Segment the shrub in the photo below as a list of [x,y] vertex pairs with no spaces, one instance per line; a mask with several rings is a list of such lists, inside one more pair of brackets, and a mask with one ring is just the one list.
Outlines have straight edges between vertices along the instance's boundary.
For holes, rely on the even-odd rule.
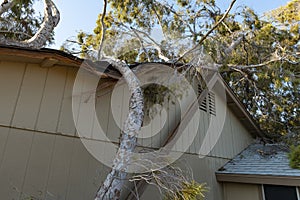
[[291,148],[291,152],[289,154],[289,161],[290,167],[296,169],[300,169],[300,145],[296,146],[292,146]]
[[207,192],[208,188],[204,185],[206,184],[200,184],[197,182],[193,180],[190,182],[186,182],[182,183],[182,188],[178,191],[176,193],[170,194],[170,193],[165,196],[165,199],[168,200],[170,199],[175,200],[200,200],[204,199],[204,193]]

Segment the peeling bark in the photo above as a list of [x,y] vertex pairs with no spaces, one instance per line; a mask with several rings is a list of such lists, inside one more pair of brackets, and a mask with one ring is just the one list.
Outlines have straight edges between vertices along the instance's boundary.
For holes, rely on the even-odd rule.
[[[51,34],[58,23],[60,19],[60,14],[57,8],[54,3],[50,0],[44,0],[45,5],[44,10],[44,20],[40,28],[35,35],[31,38],[27,40],[23,41],[17,41],[6,39],[4,39],[0,40],[1,45],[2,44],[9,45],[22,47],[26,47],[38,49],[43,47],[51,36]],[[0,14],[1,12],[1,6],[0,8]],[[14,1],[10,2],[13,3]],[[1,5],[2,6],[3,2]],[[8,3],[4,4],[5,5]]]
[[126,175],[127,175],[126,170],[128,165],[130,161],[130,155],[134,150],[136,146],[137,142],[137,135],[142,125],[144,113],[143,112],[144,103],[143,96],[139,81],[129,67],[124,63],[120,61],[108,60],[108,62],[122,74],[125,80],[128,85],[131,96],[129,104],[129,113],[125,122],[121,137],[120,144],[117,154],[113,162],[113,166],[111,172],[107,175],[106,179],[103,184],[98,191],[96,195],[95,200],[109,200],[113,199],[115,200],[120,198],[121,193]]

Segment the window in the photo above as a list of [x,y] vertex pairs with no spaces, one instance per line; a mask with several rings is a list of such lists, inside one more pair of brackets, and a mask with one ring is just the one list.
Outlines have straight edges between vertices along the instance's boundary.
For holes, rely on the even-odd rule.
[[263,185],[263,190],[264,200],[300,200],[299,197],[298,191],[296,187],[290,186],[269,185],[268,185]]

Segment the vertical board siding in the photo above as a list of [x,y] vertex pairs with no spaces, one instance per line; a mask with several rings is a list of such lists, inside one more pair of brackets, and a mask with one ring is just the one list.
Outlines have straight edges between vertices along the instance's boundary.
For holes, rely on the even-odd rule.
[[24,179],[26,174],[26,170],[28,165],[28,159],[30,154],[30,150],[32,145],[32,141],[34,133],[29,132],[20,130],[10,130],[10,131],[6,147],[4,151],[3,161],[0,167],[0,189],[1,199],[19,199],[21,195],[22,191],[22,187],[24,183]]
[[61,105],[62,100],[65,86],[67,69],[62,67],[56,67],[49,69],[49,70],[44,91],[38,118],[36,129],[40,131],[52,132],[56,132],[57,130],[57,126]]
[[261,186],[259,185],[246,184],[232,183],[224,183],[224,200],[241,200],[239,199],[248,200],[261,200]]
[[22,189],[22,194],[21,199],[27,199],[30,197],[38,199],[42,199],[46,196],[46,191],[47,180],[50,168],[52,156],[53,149],[55,140],[55,136],[50,135],[46,134],[34,134],[33,141],[30,152],[30,156],[28,158],[28,165],[26,168],[26,173],[24,177],[24,181]]
[[20,96],[18,100],[15,113],[12,124],[13,126],[21,128],[29,129],[34,130],[40,107],[42,97],[46,80],[48,69],[39,67],[38,65],[32,64],[28,64],[26,70],[23,82],[21,87]]
[[[94,124],[92,138],[98,140],[108,141],[109,140],[107,137],[108,127],[108,123],[110,110],[110,106],[111,94],[109,93],[105,93],[107,94],[102,94],[97,97],[96,108],[97,115],[95,116],[94,120]],[[102,133],[100,132],[101,130],[102,132]]]
[[70,175],[71,159],[73,154],[74,148],[74,138],[67,137],[63,137],[55,136],[60,138],[56,139],[51,162],[50,167],[49,177],[48,177],[46,189],[46,193],[45,197],[51,199],[63,200],[66,199],[69,182]]
[[7,144],[9,134],[9,130],[11,129],[4,127],[0,127],[0,168],[3,160],[3,158]]
[[[74,200],[91,199],[94,195],[99,186],[106,176],[109,168],[104,166],[89,154],[79,139],[42,133],[37,133],[33,131],[26,131],[15,129],[10,129],[7,144],[4,151],[1,147],[1,153],[4,152],[3,161],[0,166],[0,189],[1,199],[27,199],[31,198],[38,199],[48,199],[59,200],[70,199]],[[4,131],[1,129],[1,136]]]
[[[97,92],[96,107],[97,116],[93,115],[87,103],[92,94],[87,89],[93,78],[89,73],[80,81],[81,85],[74,97],[72,92],[77,69],[60,66],[49,68],[43,68],[35,64],[10,63],[0,62],[0,90],[4,95],[0,99],[1,112],[0,119],[0,125],[14,127],[10,128],[0,127],[0,193],[2,199],[18,199],[32,196],[43,199],[67,200],[92,199],[97,189],[106,175],[109,169],[96,160],[85,148],[80,140],[71,136],[75,136],[76,131],[72,112],[72,98],[81,104],[74,110],[76,121],[85,127],[84,138],[97,140],[98,154],[110,161],[118,146],[109,147],[110,142],[119,142],[120,130],[127,117],[130,94],[127,85],[123,83]],[[200,110],[200,118],[189,121],[190,125],[182,132],[174,150],[185,153],[183,157],[194,170],[194,176],[196,180],[206,183],[213,188],[207,196],[208,199],[220,199],[219,186],[215,179],[214,172],[248,145],[252,140],[251,136],[231,110],[227,109],[226,120],[220,137],[214,148],[207,157],[200,159],[198,155],[211,120],[219,120],[218,116],[212,116],[206,112]],[[173,98],[163,104],[163,111],[158,113],[147,127],[142,129],[141,136],[138,141],[140,147],[160,148],[181,120],[180,114],[184,115],[192,102],[189,96],[183,95],[181,107]],[[216,94],[216,107],[227,106]],[[99,128],[96,122],[98,122],[107,138],[99,133]],[[151,190],[145,192],[148,199],[152,199]],[[32,131],[18,130],[24,128]],[[215,130],[219,124],[211,128]],[[211,144],[215,141],[207,141]],[[197,135],[193,138],[195,131]],[[189,146],[191,139],[193,143]]]
[[109,107],[110,110],[108,119],[108,124],[107,137],[113,142],[119,142],[121,131],[123,125],[121,121],[122,117],[122,109],[124,104],[123,103],[124,90],[124,86],[122,83],[121,85],[117,84],[113,89],[111,96]]
[[59,121],[57,130],[59,133],[63,133],[67,135],[74,136],[75,134],[75,126],[73,118],[72,109],[72,94],[73,86],[77,71],[77,69],[73,68],[68,68],[67,76],[66,81],[62,103],[59,117]]
[[[226,113],[231,112],[227,109],[226,109],[224,114],[223,112],[223,108],[227,106],[218,92],[219,91],[213,90],[212,93],[214,94],[215,98],[216,116],[212,115],[210,115],[211,117],[212,123],[215,128],[216,129],[214,130],[219,132],[221,129],[221,134],[220,134],[217,142],[212,150],[209,155],[211,156],[224,157],[226,158],[231,157],[229,156],[227,148],[223,147],[229,144],[225,144],[226,142],[226,138],[231,133],[228,133],[226,127],[230,122],[230,118],[227,118],[228,114]],[[222,136],[226,134],[226,137]],[[216,141],[212,141],[210,142],[214,142]],[[226,116],[222,115],[225,114]]]
[[237,136],[238,136],[237,134],[239,131],[238,127],[235,126],[239,125],[236,123],[238,122],[234,114],[232,113],[234,112],[230,112],[230,116],[231,122],[230,120],[231,126],[231,132],[232,138],[233,150],[233,154],[238,154],[237,149],[241,148],[240,147],[240,142],[242,142],[238,140]]
[[86,153],[85,147],[81,144],[80,140],[75,140],[74,143],[75,146],[74,151],[71,158],[71,163],[69,171],[68,187],[68,191],[66,199],[86,199],[85,197],[85,193],[87,180],[89,155],[87,151]]
[[15,108],[20,89],[24,74],[26,64],[22,63],[0,62],[0,92],[1,96],[0,101],[0,108],[1,112],[0,119],[0,124],[3,125],[9,126],[11,123],[12,117],[15,110]]
[[87,179],[85,195],[85,199],[89,200],[90,199],[94,199],[96,192],[101,185],[103,181],[106,177],[109,172],[110,172],[110,168],[106,167],[103,165],[101,163],[91,156],[89,158],[89,165],[87,171]]
[[226,114],[226,118],[222,132],[222,133],[216,145],[217,146],[219,146],[221,150],[221,152],[218,152],[218,153],[214,151],[213,154],[215,156],[223,157],[224,158],[231,158],[234,156],[233,151],[234,146],[233,145],[233,140],[234,138],[232,137],[231,126],[230,110],[227,110]]
[[249,144],[253,142],[253,138],[252,137],[244,127],[236,116],[231,112],[231,122],[233,138],[233,144],[234,149],[233,154],[236,155],[240,153],[241,151],[242,150],[246,148]]
[[[209,152],[209,156],[226,158],[230,159],[239,153],[250,144],[253,140],[251,136],[241,123],[228,107],[227,107],[225,121],[219,138],[217,142],[214,146],[211,152]],[[223,118],[219,114],[217,109],[216,116],[210,114],[201,110],[200,115],[199,127],[197,135],[192,145],[191,145],[189,153],[194,153],[198,154],[204,138],[207,133],[210,122],[212,124],[211,128],[213,132],[221,128],[222,124],[221,123]],[[227,106],[220,97],[217,92],[213,90],[212,92],[215,94],[216,108],[220,107]],[[213,145],[216,141],[207,141]]]
[[[224,114],[226,115],[226,113],[223,113],[223,109],[221,108],[227,107],[226,102],[224,102],[216,90],[213,90],[212,94],[214,94],[215,101],[215,105],[216,115],[214,115],[210,114],[210,119],[213,126],[213,131],[217,133],[215,134],[220,134],[217,141],[211,141],[210,140],[211,144],[215,144],[210,154],[212,156],[217,155],[215,156],[221,157],[222,152],[226,151],[226,149],[223,149],[223,143],[225,142],[219,142],[221,138],[222,134],[224,134],[224,128],[226,121],[226,116],[223,115]],[[227,109],[226,112],[228,112]]]
[[[77,96],[76,97],[72,96],[74,101],[75,97],[78,102],[79,100],[78,115],[75,120],[76,120],[77,126],[80,126],[80,130],[76,130],[78,131],[82,131],[80,133],[80,137],[89,138],[93,137],[92,136],[93,122],[95,112],[93,112],[95,106],[90,103],[94,100],[93,98],[96,94],[94,90],[92,89],[96,89],[97,85],[93,85],[97,79],[98,78],[94,75],[88,72],[84,72],[84,76],[81,77],[80,84],[81,90],[79,87],[78,89],[73,95]],[[77,79],[79,79],[78,76]]]

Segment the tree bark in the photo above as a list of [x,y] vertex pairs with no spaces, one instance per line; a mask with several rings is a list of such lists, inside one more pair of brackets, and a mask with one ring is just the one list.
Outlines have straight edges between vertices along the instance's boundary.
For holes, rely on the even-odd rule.
[[[17,41],[6,39],[1,40],[0,43],[2,44],[15,46],[33,48],[38,49],[43,47],[51,36],[51,34],[58,23],[60,19],[60,14],[54,3],[50,0],[44,0],[45,5],[44,14],[45,14],[43,23],[42,23],[40,28],[35,35],[31,38],[27,40],[23,41]],[[13,1],[5,4],[4,5],[8,4],[9,3],[13,3]],[[1,12],[1,6],[0,8],[0,14]],[[2,6],[3,2],[1,5]]]
[[115,200],[120,198],[121,193],[127,173],[126,172],[127,167],[130,161],[130,155],[134,150],[136,146],[137,140],[137,135],[142,125],[144,113],[143,111],[144,103],[143,96],[139,81],[129,67],[124,63],[120,61],[108,60],[108,62],[122,74],[125,80],[128,85],[131,96],[129,104],[129,113],[125,122],[121,137],[120,144],[117,154],[113,162],[113,166],[111,172],[107,175],[106,179],[103,184],[99,189],[96,195],[95,200],[109,200],[113,199]]
[[105,35],[107,27],[106,26],[104,22],[107,10],[107,0],[103,0],[104,5],[103,6],[103,11],[101,19],[102,31],[100,42],[100,44],[98,52],[98,60],[101,60],[102,56],[102,53],[104,52],[102,52],[104,44],[105,39]]

